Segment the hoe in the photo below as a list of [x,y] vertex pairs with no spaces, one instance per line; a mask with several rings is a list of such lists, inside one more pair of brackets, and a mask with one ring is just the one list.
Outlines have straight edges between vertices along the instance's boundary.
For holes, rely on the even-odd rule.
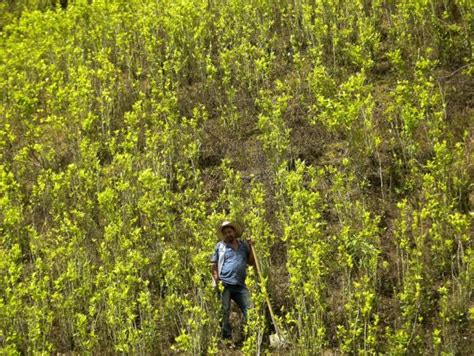
[[[271,318],[271,320],[275,330],[275,333],[270,335],[270,346],[273,348],[279,348],[285,346],[287,343],[285,339],[281,333],[274,314],[273,309],[271,304],[267,292],[265,298],[269,311]],[[252,253],[253,255],[257,272],[261,285],[263,285],[264,281],[260,266],[254,246],[250,243]]]

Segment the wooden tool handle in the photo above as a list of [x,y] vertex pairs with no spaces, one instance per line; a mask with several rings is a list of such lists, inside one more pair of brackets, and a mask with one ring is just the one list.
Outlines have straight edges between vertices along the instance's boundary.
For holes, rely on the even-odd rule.
[[[260,280],[261,285],[265,284],[264,283],[263,276],[261,272],[260,266],[255,249],[253,245],[254,244],[250,244],[252,254],[253,254],[254,259],[257,272],[258,275]],[[265,298],[270,314],[276,333],[279,334],[279,332],[272,306],[269,299],[268,294],[269,293],[265,293]]]

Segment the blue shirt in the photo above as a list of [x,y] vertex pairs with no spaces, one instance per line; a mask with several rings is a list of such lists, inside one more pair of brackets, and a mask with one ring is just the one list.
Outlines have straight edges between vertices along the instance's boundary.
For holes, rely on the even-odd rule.
[[[247,263],[250,251],[248,244],[238,240],[238,247],[236,251],[229,245],[224,242],[225,246],[224,262],[221,271],[219,271],[219,278],[224,284],[245,286],[246,270]],[[218,263],[219,255],[219,243],[217,243],[211,259],[211,263]]]

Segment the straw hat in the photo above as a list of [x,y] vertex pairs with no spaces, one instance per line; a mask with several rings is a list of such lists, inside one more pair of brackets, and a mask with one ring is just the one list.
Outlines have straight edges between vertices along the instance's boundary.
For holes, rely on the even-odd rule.
[[240,225],[238,223],[229,221],[225,221],[220,224],[217,230],[218,231],[218,235],[222,238],[223,237],[222,230],[226,227],[233,227],[236,232],[237,237],[240,237],[242,234],[242,229]]

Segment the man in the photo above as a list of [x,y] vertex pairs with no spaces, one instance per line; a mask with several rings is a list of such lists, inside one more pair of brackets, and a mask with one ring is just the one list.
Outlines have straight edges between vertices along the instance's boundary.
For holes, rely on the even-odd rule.
[[242,311],[246,323],[247,319],[247,312],[251,305],[251,301],[249,291],[245,285],[246,271],[247,263],[255,267],[255,263],[251,249],[252,240],[246,242],[239,240],[241,233],[240,227],[236,224],[229,221],[224,221],[220,226],[218,231],[222,241],[218,242],[211,258],[212,268],[212,276],[216,284],[221,283],[224,287],[221,298],[223,312],[222,335],[224,339],[231,339],[231,326],[229,321],[230,311],[230,299],[234,300]]

